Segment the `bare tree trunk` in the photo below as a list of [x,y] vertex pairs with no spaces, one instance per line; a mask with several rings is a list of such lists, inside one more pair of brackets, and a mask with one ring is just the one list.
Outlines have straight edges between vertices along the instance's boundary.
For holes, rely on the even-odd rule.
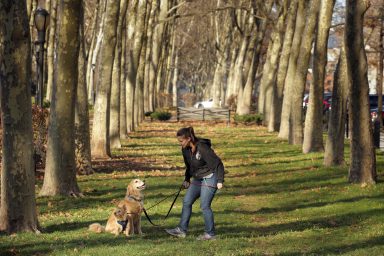
[[0,231],[5,231],[9,234],[17,232],[38,232],[38,222],[36,210],[35,189],[35,179],[33,161],[33,141],[30,85],[31,65],[30,37],[26,1],[17,1],[7,0],[0,2],[0,43],[0,69],[1,85],[0,89],[1,103],[2,147],[0,217]]
[[148,40],[147,36],[148,20],[151,6],[146,1],[143,5],[139,6],[142,12],[143,22],[141,27],[136,27],[136,29],[140,29],[142,31],[141,50],[139,58],[139,64],[136,77],[136,87],[134,103],[134,109],[135,113],[134,118],[134,127],[136,128],[144,119],[144,90],[145,68],[145,62],[147,47],[147,40]]
[[298,9],[296,15],[296,21],[291,49],[289,60],[288,68],[284,84],[284,95],[282,109],[280,127],[279,133],[278,137],[288,139],[290,134],[291,107],[292,103],[292,92],[294,84],[294,79],[297,67],[297,63],[302,36],[305,25],[305,17],[306,19],[305,10],[305,0],[298,0]]
[[120,82],[121,76],[122,37],[123,27],[123,22],[125,22],[125,18],[127,9],[128,1],[126,0],[120,0],[120,13],[118,17],[117,32],[116,46],[115,50],[115,54],[113,62],[112,78],[111,89],[111,95],[110,118],[109,132],[110,140],[110,144],[111,148],[121,148],[120,133],[120,100],[121,86]]
[[83,19],[81,23],[80,30],[80,45],[78,65],[78,79],[76,99],[75,118],[75,125],[76,133],[75,131],[76,157],[76,165],[77,173],[83,175],[88,175],[93,173],[94,171],[92,167],[91,157],[90,134],[89,112],[88,108],[86,80],[86,59],[85,47],[84,29],[85,25],[84,18],[84,1],[81,10]]
[[279,57],[281,49],[283,45],[283,34],[285,27],[285,21],[288,10],[289,5],[289,1],[285,0],[279,8],[279,15],[276,23],[273,29],[269,43],[266,61],[263,67],[263,72],[259,87],[258,108],[258,112],[263,114],[264,118],[263,119],[264,124],[269,124],[270,120],[271,113],[272,107],[266,107],[268,106],[272,106],[273,99],[273,95],[276,93],[274,85],[276,81],[276,75],[278,64]]
[[96,68],[98,55],[103,36],[103,28],[106,10],[106,0],[97,0],[97,4],[96,17],[93,24],[93,34],[91,43],[90,48],[88,52],[87,71],[87,76],[86,74],[87,79],[88,99],[89,104],[94,105],[95,101],[95,94],[96,88],[94,79],[96,75]]
[[[121,66],[121,71],[122,69],[120,80],[120,134],[120,138],[123,139],[127,139],[128,137],[127,120],[126,97],[126,92],[127,94],[126,85],[126,69],[127,65],[126,60],[127,43],[127,39],[126,22],[123,27],[122,36],[122,52],[121,59],[122,57]],[[127,16],[126,19],[128,19]]]
[[346,6],[346,15],[345,38],[346,52],[348,64],[351,68],[351,87],[349,108],[351,129],[351,149],[350,156],[351,162],[349,170],[349,182],[365,184],[375,184],[377,179],[376,170],[376,158],[372,135],[372,129],[370,117],[368,97],[369,89],[367,74],[367,61],[364,47],[363,34],[363,21],[364,15],[369,5],[369,1],[365,0],[348,0]]
[[53,81],[54,73],[54,58],[55,48],[54,50],[55,45],[56,25],[57,20],[56,17],[57,5],[57,1],[51,1],[50,12],[50,21],[48,38],[47,55],[47,83],[46,100],[50,102],[51,100],[51,94]]
[[[165,26],[166,26],[164,22],[159,22],[155,27],[153,38],[151,61],[152,65],[150,66],[149,75],[149,81],[150,85],[149,86],[151,92],[153,87],[154,93],[152,103],[151,112],[158,106],[157,99],[160,89],[161,82],[156,79],[161,77],[161,69],[160,60],[162,49],[166,48],[165,47],[164,40],[162,40],[165,35]],[[158,19],[159,21],[163,21],[167,17],[169,6],[170,5],[169,0],[160,0]],[[156,75],[159,74],[159,76]]]
[[176,49],[176,50],[175,55],[174,67],[173,72],[173,77],[172,86],[173,84],[172,91],[172,96],[173,102],[172,106],[177,107],[177,101],[178,97],[177,90],[178,72],[179,53],[178,49]]
[[[212,84],[213,106],[216,107],[222,107],[222,103],[225,101],[225,96],[222,92],[224,91],[223,84],[224,86],[224,76],[226,68],[226,65],[229,61],[229,48],[232,42],[232,35],[233,30],[232,17],[230,11],[223,12],[217,12],[215,16],[216,50],[217,63],[215,69],[214,76]],[[228,3],[227,1],[217,0],[217,6],[218,8]]]
[[383,41],[384,35],[384,6],[380,6],[380,17],[381,19],[379,27],[380,30],[379,35],[379,44],[378,65],[378,69],[376,82],[376,89],[378,97],[378,113],[377,111],[378,117],[378,121],[381,127],[383,126],[382,109],[383,102],[382,98],[383,92],[383,71],[384,65],[383,61],[384,55],[384,45]]
[[233,80],[231,81],[234,85],[234,88],[237,88],[237,91],[235,92],[237,96],[237,106],[236,113],[242,115],[240,114],[244,114],[243,111],[239,111],[239,105],[243,103],[239,103],[242,99],[243,90],[244,78],[243,69],[245,69],[244,65],[248,46],[251,37],[246,35],[242,40],[241,46],[237,56],[235,65],[234,69]]
[[112,75],[112,70],[115,51],[118,17],[119,16],[120,0],[108,0],[107,3],[104,23],[103,38],[100,49],[99,64],[98,69],[97,90],[94,111],[93,123],[98,125],[93,125],[92,130],[91,142],[92,156],[96,158],[106,158],[111,157],[109,132],[110,116],[110,107]]
[[299,145],[303,143],[303,114],[302,101],[306,82],[309,63],[314,36],[315,31],[317,23],[320,4],[320,0],[312,0],[309,5],[305,29],[304,28],[303,38],[301,41],[300,51],[297,63],[297,67],[294,80],[293,89],[291,109],[291,122],[292,122],[289,142],[293,144],[297,144]]
[[323,150],[323,123],[318,121],[323,119],[323,100],[324,84],[325,70],[327,62],[328,36],[332,18],[333,8],[336,0],[322,0],[320,8],[319,19],[314,49],[313,60],[313,82],[310,86],[309,103],[305,118],[305,124],[303,146],[303,153],[315,152]]
[[332,96],[332,106],[330,114],[329,124],[328,131],[328,137],[327,137],[324,155],[324,166],[340,165],[344,164],[344,140],[345,126],[347,114],[347,100],[349,92],[350,84],[350,72],[346,58],[344,46],[341,50],[338,63],[336,68]]
[[153,0],[150,6],[150,11],[148,19],[147,34],[147,38],[146,51],[145,60],[144,83],[144,112],[153,111],[153,103],[154,85],[153,81],[150,81],[150,70],[152,65],[153,65],[151,61],[153,53],[152,51],[153,49],[155,28],[154,27],[156,21],[157,9],[158,2]]
[[79,45],[79,28],[81,13],[81,1],[75,0],[68,0],[58,2],[57,19],[57,26],[56,31],[58,31],[56,44],[57,53],[55,65],[55,74],[53,82],[52,99],[50,110],[47,149],[47,156],[44,180],[40,195],[44,196],[65,195],[79,195],[80,191],[76,179],[75,146],[74,122],[75,116],[75,106],[78,71]]
[[[126,60],[128,65],[127,70],[127,78],[126,82],[127,96],[126,102],[127,106],[127,127],[130,131],[134,130],[137,123],[137,120],[134,118],[135,108],[136,87],[137,73],[139,69],[139,63],[141,52],[143,45],[143,39],[145,31],[146,5],[146,0],[136,0],[130,4],[132,4],[129,12],[128,19],[127,29],[128,39],[131,44],[127,53]],[[131,29],[134,27],[134,30]]]
[[233,97],[237,98],[237,88],[235,83],[234,82],[235,70],[236,64],[238,57],[239,49],[236,43],[234,41],[233,43],[230,60],[230,65],[229,69],[227,85],[226,94],[226,103],[228,103],[229,98]]
[[290,55],[291,47],[294,34],[294,30],[296,19],[297,5],[297,0],[292,0],[288,15],[286,29],[281,52],[279,59],[276,81],[276,83],[274,86],[275,93],[273,94],[273,98],[271,106],[271,115],[268,126],[268,131],[278,131],[280,127],[281,121],[282,110],[283,100],[283,95],[285,80],[287,72]]

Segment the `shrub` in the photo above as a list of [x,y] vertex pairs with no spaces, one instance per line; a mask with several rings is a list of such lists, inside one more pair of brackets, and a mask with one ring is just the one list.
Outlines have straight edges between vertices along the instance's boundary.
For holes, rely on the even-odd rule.
[[234,121],[237,122],[241,123],[250,124],[255,123],[259,125],[262,123],[263,118],[262,114],[250,114],[240,115],[236,114],[234,117]]
[[162,121],[166,121],[170,119],[172,115],[170,112],[159,110],[161,111],[156,111],[150,114],[150,117],[153,119]]

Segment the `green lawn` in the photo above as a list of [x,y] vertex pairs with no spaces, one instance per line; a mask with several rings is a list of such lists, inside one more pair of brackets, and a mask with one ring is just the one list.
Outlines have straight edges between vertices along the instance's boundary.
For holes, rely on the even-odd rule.
[[[202,233],[204,226],[198,202],[195,206],[187,238],[181,239],[170,237],[164,232],[164,228],[176,227],[179,219],[183,191],[167,220],[162,220],[172,201],[171,197],[148,211],[152,220],[162,226],[153,226],[142,216],[142,228],[145,235],[127,238],[123,235],[116,237],[111,234],[95,234],[88,231],[88,225],[94,222],[105,223],[113,207],[112,200],[124,198],[126,187],[130,180],[137,177],[145,180],[147,184],[145,205],[147,209],[166,196],[175,193],[183,180],[184,167],[180,150],[175,135],[178,128],[182,127],[183,123],[172,123],[146,122],[124,142],[121,149],[114,151],[114,158],[108,161],[96,162],[97,174],[77,179],[85,198],[38,198],[37,201],[42,234],[38,235],[26,233],[9,236],[0,233],[0,255],[175,255],[367,255],[384,255],[384,212],[383,153],[377,152],[379,183],[375,186],[363,188],[347,183],[348,166],[336,168],[323,168],[322,163],[323,158],[321,153],[302,154],[299,146],[288,145],[286,141],[278,139],[276,133],[267,133],[265,128],[254,126],[237,126],[227,127],[223,124],[216,125],[200,123],[194,125],[197,136],[211,138],[216,152],[223,160],[227,172],[224,187],[216,196],[213,203],[218,239],[214,241],[196,241],[196,237]],[[39,180],[36,186],[38,192],[42,184]]]

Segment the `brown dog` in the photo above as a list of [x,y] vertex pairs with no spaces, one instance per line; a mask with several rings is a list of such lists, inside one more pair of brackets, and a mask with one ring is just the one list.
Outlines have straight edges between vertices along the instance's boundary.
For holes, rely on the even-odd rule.
[[127,226],[124,233],[128,236],[132,234],[137,234],[142,235],[141,224],[141,215],[143,211],[144,207],[144,196],[142,192],[145,188],[145,182],[139,179],[134,179],[128,184],[125,199],[119,202],[118,207],[125,207],[127,214]]
[[98,233],[105,232],[109,232],[116,235],[116,236],[126,230],[128,216],[126,206],[124,205],[120,205],[122,206],[117,206],[111,214],[109,218],[105,227],[103,226],[99,223],[94,223],[89,226],[89,230]]

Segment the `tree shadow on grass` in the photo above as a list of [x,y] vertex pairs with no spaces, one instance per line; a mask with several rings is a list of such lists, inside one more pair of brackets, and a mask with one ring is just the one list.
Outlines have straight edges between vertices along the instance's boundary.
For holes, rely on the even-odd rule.
[[160,164],[157,164],[156,160],[151,160],[148,158],[142,158],[146,160],[142,162],[135,161],[132,159],[127,158],[122,160],[115,159],[105,160],[96,160],[92,161],[93,167],[96,173],[104,173],[109,174],[113,172],[123,172],[136,171],[138,170],[143,171],[147,171],[149,172],[154,170],[167,171],[177,171],[181,169],[179,167],[171,166],[162,167]]
[[34,241],[30,243],[26,243],[20,244],[15,245],[10,243],[8,244],[0,244],[0,251],[2,256],[27,255],[49,255],[54,252],[61,251],[73,250],[77,247],[80,252],[82,248],[88,248],[107,245],[112,246],[122,246],[127,244],[129,238],[122,236],[115,237],[114,235],[103,235],[95,234],[95,236],[87,239],[74,239],[64,242],[60,240],[55,240],[45,241],[39,240],[39,242]]
[[292,204],[288,206],[277,207],[267,208],[261,208],[254,213],[261,214],[267,214],[276,213],[289,212],[301,209],[313,208],[327,206],[342,203],[351,203],[356,202],[367,199],[382,199],[383,195],[377,195],[375,196],[360,196],[349,198],[342,199],[338,200],[326,201],[310,203],[304,203],[304,205],[301,201],[299,204]]
[[307,255],[317,255],[344,254],[358,250],[364,249],[368,249],[372,248],[376,246],[380,246],[384,245],[384,236],[379,236],[369,239],[365,240],[361,241],[361,240],[355,243],[341,245],[339,246],[329,246],[323,245],[319,246],[320,248],[309,251],[298,251],[282,253],[277,254],[277,255],[284,256],[295,256],[304,254]]
[[[246,225],[248,230],[251,230],[254,236],[271,236],[287,232],[300,232],[312,229],[335,229],[343,227],[349,227],[354,225],[358,225],[366,219],[373,216],[377,216],[382,213],[383,209],[375,209],[362,212],[351,213],[336,215],[338,216],[315,217],[310,219],[306,219],[284,223],[273,224],[266,226],[257,226],[257,222],[261,222],[255,217],[248,223],[244,223],[244,227]],[[235,223],[225,222],[220,223],[220,232],[227,235],[236,236],[239,231],[242,231],[243,227]],[[239,216],[244,214],[251,216],[256,215],[256,211],[239,211]],[[233,211],[224,211],[219,214],[233,214]],[[248,227],[250,223],[256,226],[253,228]]]

